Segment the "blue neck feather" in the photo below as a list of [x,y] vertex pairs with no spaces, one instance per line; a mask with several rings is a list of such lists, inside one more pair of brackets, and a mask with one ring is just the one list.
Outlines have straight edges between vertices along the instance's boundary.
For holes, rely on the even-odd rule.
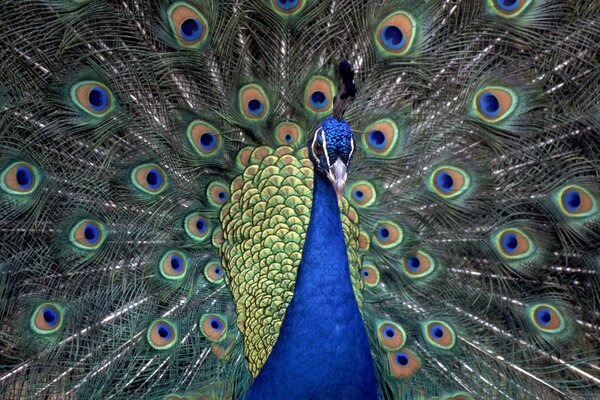
[[327,179],[315,172],[313,206],[308,230],[298,271],[294,295],[286,313],[276,345],[250,389],[247,399],[291,400],[296,399],[359,399],[364,400],[377,399],[377,384],[366,330],[354,294],[349,271],[349,266],[336,193]]

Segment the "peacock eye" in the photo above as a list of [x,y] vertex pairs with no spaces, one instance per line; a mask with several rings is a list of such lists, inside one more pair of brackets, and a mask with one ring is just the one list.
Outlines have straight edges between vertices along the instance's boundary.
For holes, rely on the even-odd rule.
[[313,152],[315,156],[319,156],[323,154],[324,153],[323,149],[323,145],[320,142],[316,141],[315,142],[313,146]]

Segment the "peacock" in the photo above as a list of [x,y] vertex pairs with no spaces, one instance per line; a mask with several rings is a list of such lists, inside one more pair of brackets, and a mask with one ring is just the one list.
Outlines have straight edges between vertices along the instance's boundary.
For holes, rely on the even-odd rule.
[[55,399],[260,400],[333,399],[355,400],[598,399],[600,390],[600,2],[568,0],[6,0],[0,6],[0,399]]

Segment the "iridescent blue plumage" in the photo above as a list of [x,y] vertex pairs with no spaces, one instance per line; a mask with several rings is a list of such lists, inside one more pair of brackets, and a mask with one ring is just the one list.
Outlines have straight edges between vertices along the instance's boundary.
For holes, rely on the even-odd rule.
[[319,172],[315,177],[314,200],[311,218],[300,264],[294,296],[287,310],[278,340],[267,361],[250,389],[247,400],[268,399],[332,399],[337,398],[363,400],[377,399],[377,385],[368,336],[356,300],[350,279],[348,261],[336,194],[330,181]]

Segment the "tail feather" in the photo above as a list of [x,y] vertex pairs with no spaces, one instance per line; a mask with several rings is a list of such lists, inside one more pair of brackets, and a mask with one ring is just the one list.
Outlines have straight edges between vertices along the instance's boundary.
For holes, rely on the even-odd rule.
[[[508,1],[498,0],[449,2],[263,1],[62,1],[8,2],[0,7],[0,18],[6,27],[0,34],[0,298],[0,386],[9,398],[241,398],[252,381],[246,349],[276,341],[281,318],[274,314],[251,316],[263,326],[274,327],[267,336],[246,334],[247,310],[266,310],[294,284],[296,263],[289,266],[256,243],[221,247],[243,223],[256,225],[270,211],[276,224],[307,225],[307,207],[297,202],[311,182],[305,145],[314,127],[332,112],[347,119],[355,131],[356,149],[342,208],[354,284],[370,338],[383,398],[518,399],[596,398],[598,394],[598,332],[600,328],[599,189],[600,116],[597,2]],[[258,205],[234,218],[237,206],[274,181],[286,189],[264,191],[272,209]],[[264,262],[274,273],[253,286],[254,266]],[[345,58],[353,66],[355,88],[347,86],[348,71],[338,65]],[[237,251],[257,256],[241,266],[229,257]]]

